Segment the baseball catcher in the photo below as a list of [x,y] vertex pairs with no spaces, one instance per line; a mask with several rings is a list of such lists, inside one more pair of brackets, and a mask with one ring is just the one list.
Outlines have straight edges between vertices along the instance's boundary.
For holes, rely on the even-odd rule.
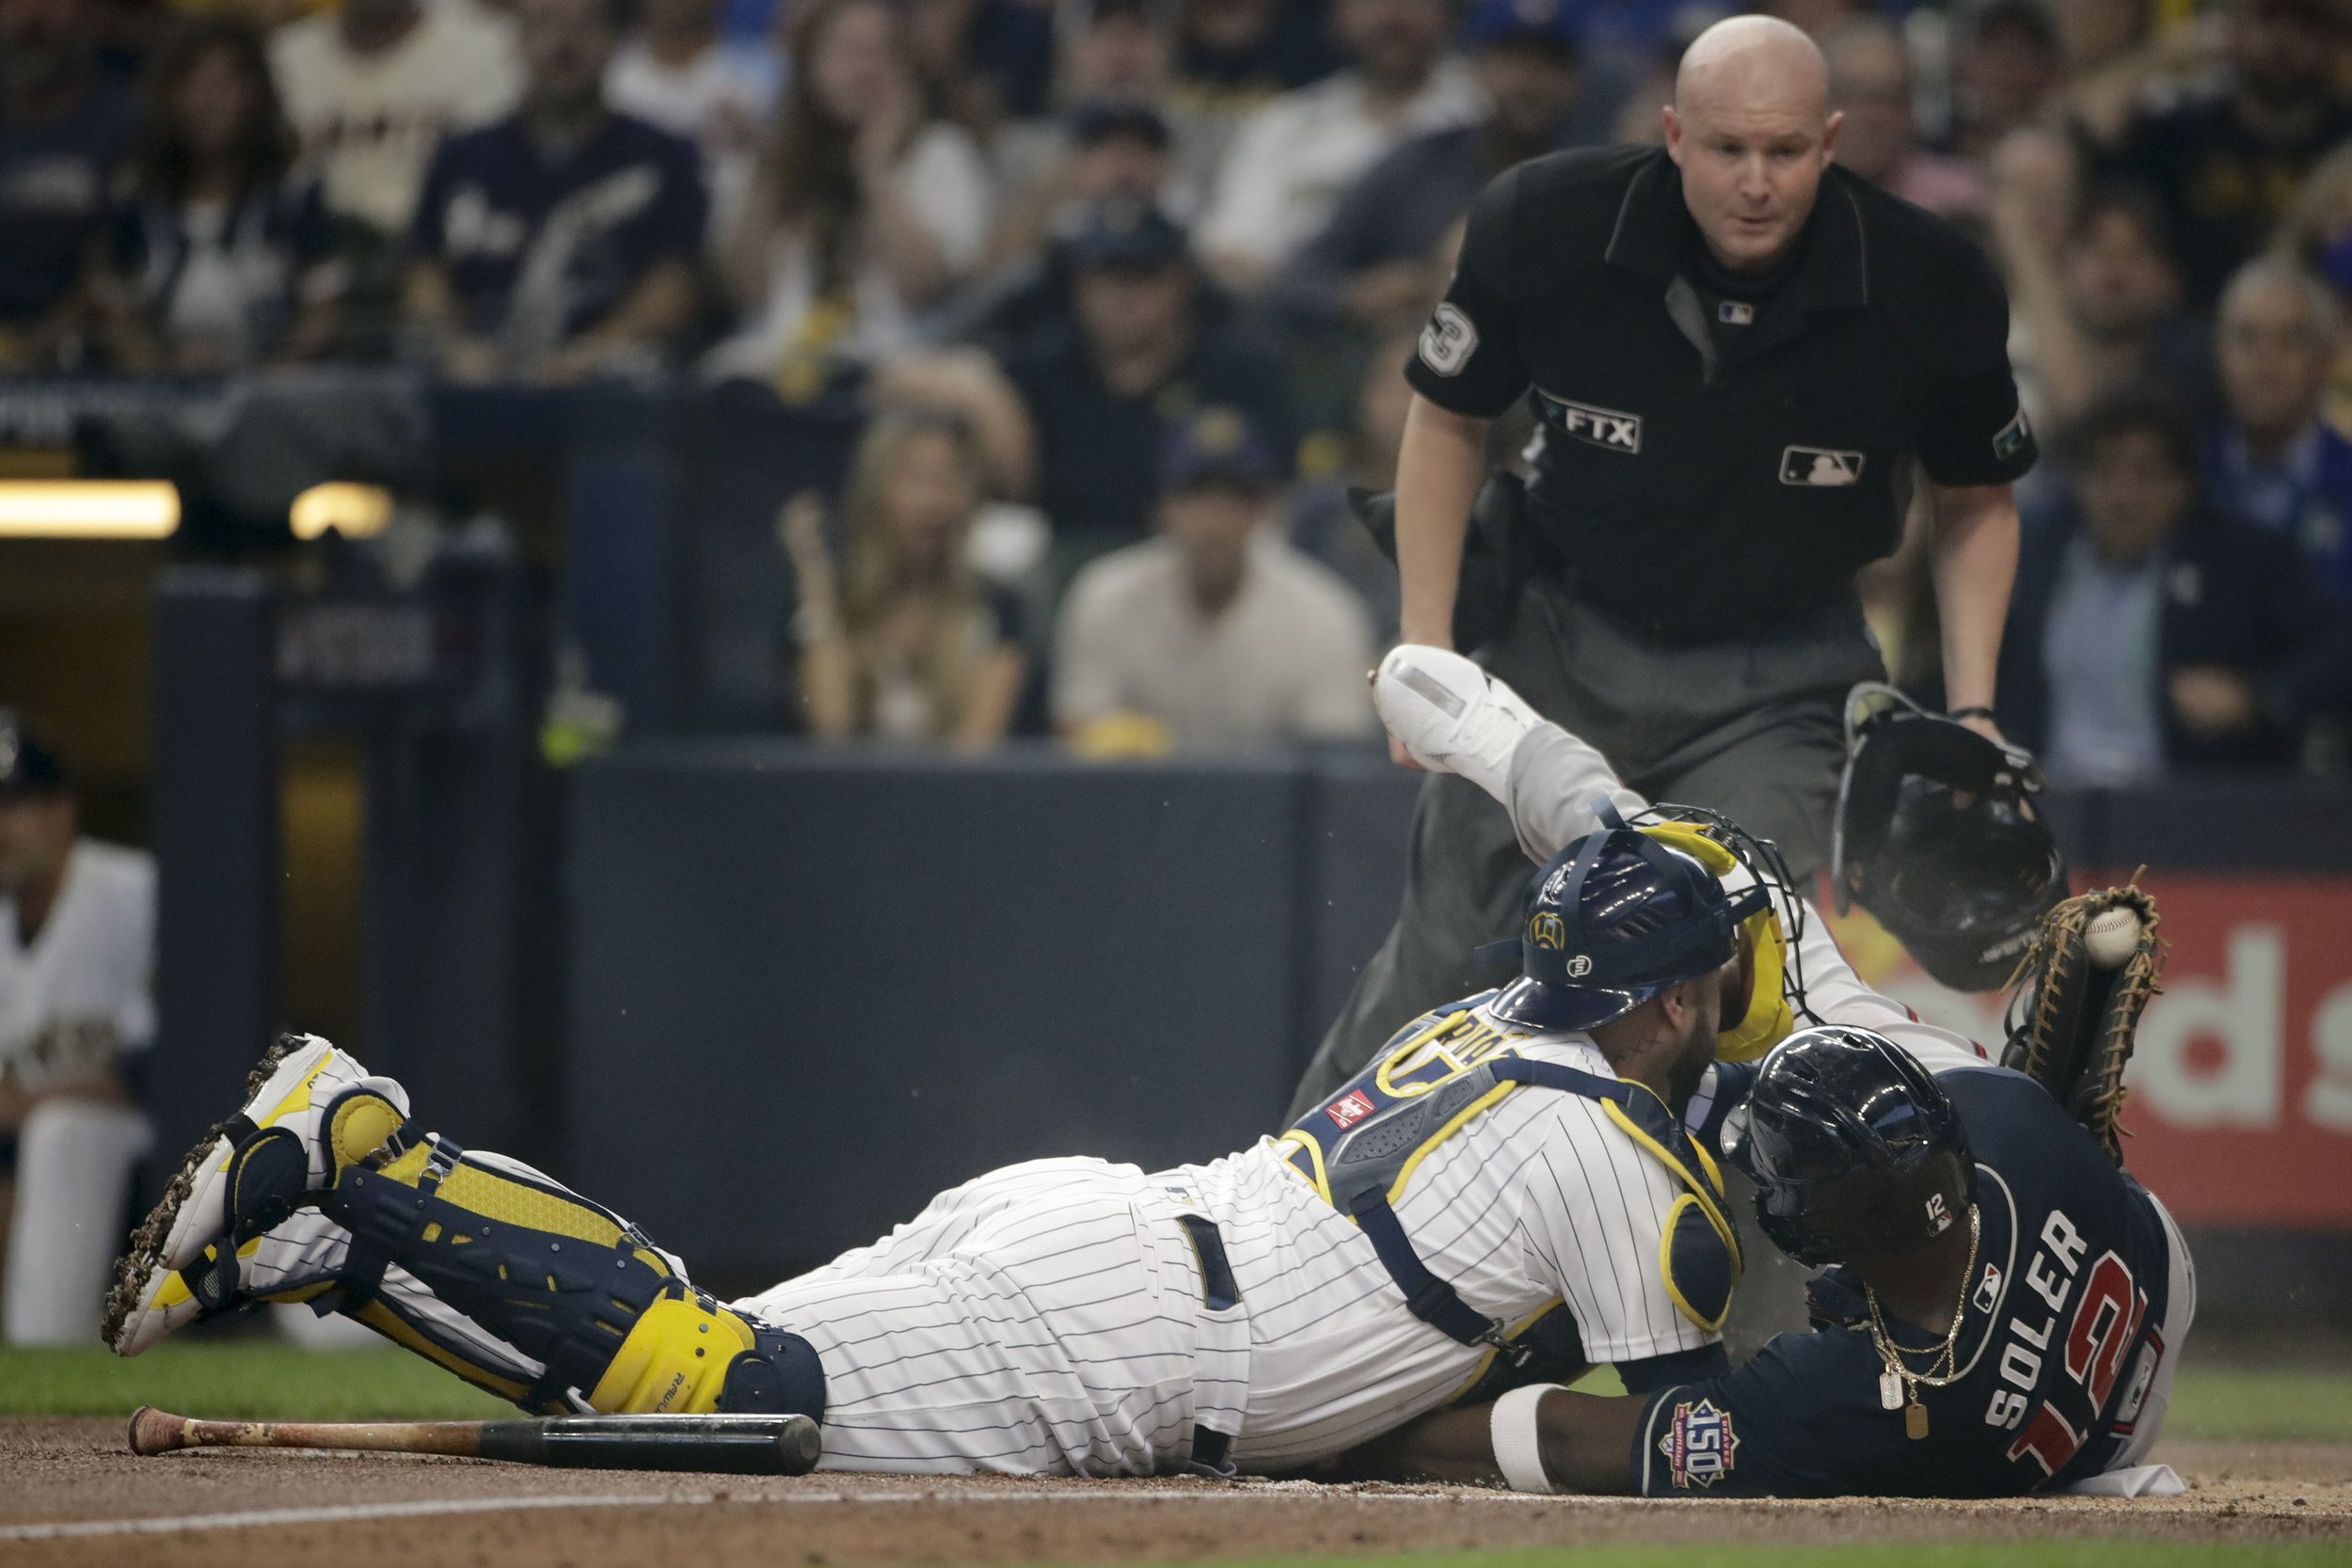
[[291,1036],[256,1071],[244,1106],[196,1149],[134,1242],[108,1308],[106,1338],[126,1355],[197,1320],[265,1299],[341,1312],[532,1411],[803,1413],[822,1422],[822,1466],[856,1469],[1081,1474],[1300,1469],[1430,1410],[1607,1361],[1630,1387],[1651,1390],[1726,1370],[1717,1333],[1740,1266],[1717,1168],[1677,1116],[1725,1047],[1751,1055],[1786,1028],[1786,989],[1737,979],[1760,962],[1777,975],[1785,890],[1758,882],[1736,842],[1660,822],[1600,827],[1562,847],[1530,895],[1521,977],[1414,1022],[1359,1076],[1283,1135],[1225,1158],[1155,1173],[1086,1158],[1016,1164],[946,1193],[886,1238],[756,1296],[722,1304],[693,1287],[681,1261],[619,1216],[518,1162],[466,1147],[415,1112],[405,1089],[323,1040]]
[[[1842,965],[1807,956],[1813,1020],[1754,1065],[1719,1065],[1686,1115],[1756,1184],[1759,1224],[1782,1252],[1826,1270],[1813,1284],[1814,1332],[1780,1336],[1741,1368],[1628,1400],[1605,1400],[1531,1385],[1488,1406],[1433,1415],[1358,1457],[1369,1469],[1505,1482],[1522,1490],[1681,1495],[2009,1495],[2065,1488],[2126,1494],[2179,1488],[2169,1467],[2140,1465],[2160,1428],[2196,1298],[2193,1261],[2164,1206],[2119,1167],[2115,1118],[2134,1027],[2159,974],[2153,902],[2134,886],[2061,902],[2044,917],[2024,958],[2005,1068],[1906,1018],[1864,1020]],[[1628,804],[1598,753],[1534,716],[1476,666],[1441,650],[1404,647],[1384,660],[1375,687],[1384,720],[1424,765],[1462,772],[1498,795],[1534,855],[1598,810]]]

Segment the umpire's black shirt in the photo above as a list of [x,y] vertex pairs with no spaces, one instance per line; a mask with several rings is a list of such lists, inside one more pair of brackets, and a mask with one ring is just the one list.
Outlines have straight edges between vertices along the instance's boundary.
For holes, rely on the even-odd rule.
[[1677,168],[1661,147],[1554,153],[1518,166],[1495,180],[1474,203],[1455,276],[1406,371],[1412,387],[1434,404],[1461,414],[1491,419],[1526,393],[1543,426],[1529,497],[1538,528],[1566,560],[1578,595],[1665,641],[1713,641],[1805,614],[1848,593],[1854,571],[1898,545],[1914,454],[1940,485],[2005,483],[2027,471],[2038,453],[2008,368],[2006,294],[1982,255],[1948,225],[1832,165],[1823,174],[1813,213],[1793,254],[1763,277],[1728,273],[1714,264],[1684,203]]

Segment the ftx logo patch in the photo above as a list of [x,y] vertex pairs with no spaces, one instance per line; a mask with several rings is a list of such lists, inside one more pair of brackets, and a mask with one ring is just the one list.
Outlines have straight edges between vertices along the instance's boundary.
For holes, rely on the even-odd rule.
[[1738,1439],[1730,1414],[1706,1400],[1677,1403],[1657,1448],[1666,1460],[1676,1488],[1708,1488],[1735,1469]]
[[1565,434],[1603,450],[1628,455],[1639,454],[1642,443],[1642,420],[1640,416],[1553,397],[1544,393],[1543,402],[1552,423]]
[[1857,484],[1865,466],[1865,452],[1792,445],[1784,448],[1779,477],[1783,484],[1811,487],[1840,487]]

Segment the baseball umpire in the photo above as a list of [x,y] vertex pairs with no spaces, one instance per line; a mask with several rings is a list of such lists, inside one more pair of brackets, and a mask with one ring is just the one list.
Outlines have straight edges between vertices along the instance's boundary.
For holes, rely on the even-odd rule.
[[[1760,1064],[1719,1063],[1689,1102],[1685,1118],[1756,1185],[1756,1214],[1776,1248],[1805,1265],[1834,1267],[1813,1284],[1814,1332],[1780,1335],[1739,1369],[1631,1400],[1605,1400],[1532,1386],[1417,1423],[1357,1457],[1371,1473],[1505,1481],[1517,1489],[1672,1496],[2010,1495],[2068,1488],[2134,1496],[2180,1489],[2169,1467],[2141,1464],[2159,1433],[2196,1301],[2194,1261],[2164,1206],[2121,1169],[2118,1116],[2134,1032],[2161,969],[2153,900],[2128,887],[2065,900],[2039,922],[2002,1066],[1979,1059],[1825,960],[1804,979],[1806,1027],[1776,1044]],[[1539,719],[1505,687],[1449,651],[1401,646],[1383,661],[1375,695],[1391,730],[1423,766],[1455,772],[1502,803],[1530,856],[1641,804],[1581,739]],[[2100,916],[2127,917],[2128,948],[2095,961],[2087,932]]]
[[[1990,734],[1996,653],[2018,547],[2011,483],[2037,457],[2005,357],[2007,301],[1991,267],[1955,230],[1836,167],[1822,57],[1795,27],[1752,15],[1717,24],[1684,55],[1663,147],[1554,153],[1505,172],[1477,198],[1455,275],[1406,372],[1415,393],[1401,450],[1394,518],[1405,641],[1475,651],[1539,710],[1592,741],[1644,795],[1712,807],[1778,845],[1800,877],[1822,861],[1847,689],[1884,674],[1857,604],[1855,571],[1896,547],[1917,467],[1928,484],[1947,689],[1955,713]],[[1512,928],[1523,872],[1506,818],[1459,778],[1428,781],[1416,807],[1404,910],[1325,1039],[1293,1103],[1295,1116],[1360,1068],[1399,1018],[1471,989],[1470,946]],[[1484,477],[1488,424],[1526,395],[1539,421],[1531,482]]]

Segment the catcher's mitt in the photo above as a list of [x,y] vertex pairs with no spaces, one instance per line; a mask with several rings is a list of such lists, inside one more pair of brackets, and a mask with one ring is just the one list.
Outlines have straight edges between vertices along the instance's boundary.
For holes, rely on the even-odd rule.
[[[2132,1053],[2138,1021],[2149,1000],[2156,993],[2165,957],[2154,899],[2137,886],[2137,874],[2130,885],[2085,894],[2063,901],[2042,917],[2010,983],[2017,988],[2010,1007],[2003,1064],[2034,1077],[2121,1164],[2119,1117],[2125,1093],[2122,1077]],[[2090,927],[2111,914],[2096,935]]]

